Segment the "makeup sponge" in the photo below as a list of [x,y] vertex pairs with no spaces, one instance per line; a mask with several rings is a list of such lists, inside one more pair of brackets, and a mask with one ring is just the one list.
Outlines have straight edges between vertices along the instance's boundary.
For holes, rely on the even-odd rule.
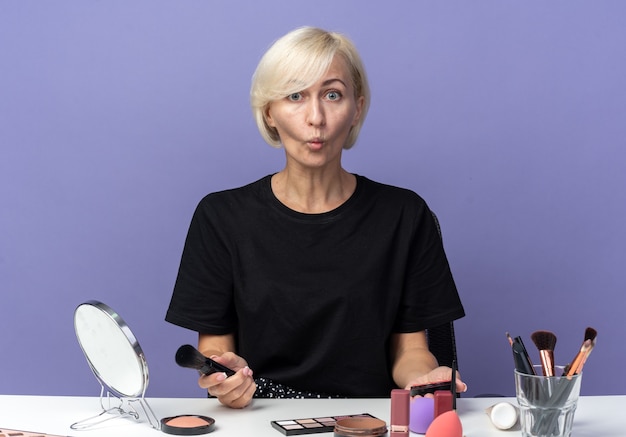
[[420,434],[425,434],[428,428],[433,421],[434,417],[434,399],[431,397],[416,397],[410,401],[410,417],[409,428],[412,432]]
[[444,413],[436,417],[426,431],[425,437],[462,437],[462,425],[456,411],[452,410]]

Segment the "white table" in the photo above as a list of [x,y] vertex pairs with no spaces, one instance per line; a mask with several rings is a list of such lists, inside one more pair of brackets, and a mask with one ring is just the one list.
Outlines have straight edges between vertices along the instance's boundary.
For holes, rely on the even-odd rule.
[[[369,413],[389,423],[390,413],[390,399],[302,400],[255,400],[252,405],[242,410],[234,410],[223,407],[215,399],[182,399],[148,398],[148,402],[155,414],[159,418],[183,414],[197,414],[209,416],[216,420],[216,427],[211,436],[253,437],[278,437],[283,435],[270,426],[270,421],[347,414]],[[101,411],[99,399],[95,397],[68,397],[0,395],[0,427],[68,436],[96,437],[101,436],[130,436],[134,437],[167,435],[151,427],[145,420],[136,421],[128,418],[116,418],[89,430],[75,431],[69,428],[72,423],[97,414]],[[575,418],[573,437],[623,437],[626,433],[626,395],[584,397],[580,399]],[[483,410],[496,402],[505,401],[515,403],[514,398],[460,398],[457,404],[457,410],[462,422],[465,437],[517,437],[521,435],[519,431],[501,431],[494,428]],[[332,433],[323,433],[319,437],[332,436]]]

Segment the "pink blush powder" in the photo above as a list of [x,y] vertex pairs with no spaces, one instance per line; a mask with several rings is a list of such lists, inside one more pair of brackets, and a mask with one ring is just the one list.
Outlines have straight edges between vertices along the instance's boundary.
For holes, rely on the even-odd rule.
[[209,424],[206,420],[200,417],[196,416],[179,416],[171,419],[172,420],[167,421],[167,425],[172,426],[178,427],[189,428],[201,426],[205,426]]
[[193,415],[182,415],[161,419],[161,431],[168,434],[179,435],[199,435],[208,433],[212,431],[214,427],[215,420],[209,417],[191,414]]

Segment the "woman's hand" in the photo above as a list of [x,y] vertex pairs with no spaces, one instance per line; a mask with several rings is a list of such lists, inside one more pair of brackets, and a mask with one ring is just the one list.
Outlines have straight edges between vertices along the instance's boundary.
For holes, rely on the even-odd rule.
[[256,385],[253,378],[253,372],[248,366],[246,360],[232,352],[227,352],[220,356],[211,356],[210,358],[219,363],[235,371],[235,375],[227,377],[225,373],[220,372],[201,376],[198,382],[201,387],[207,389],[209,394],[216,397],[222,404],[232,408],[243,408],[250,404],[252,397],[256,390]]
[[[413,386],[450,381],[452,376],[452,370],[450,367],[440,366],[423,375],[412,380],[405,388],[408,390]],[[461,393],[467,391],[467,386],[461,379],[458,370],[456,373],[456,389],[457,393]]]

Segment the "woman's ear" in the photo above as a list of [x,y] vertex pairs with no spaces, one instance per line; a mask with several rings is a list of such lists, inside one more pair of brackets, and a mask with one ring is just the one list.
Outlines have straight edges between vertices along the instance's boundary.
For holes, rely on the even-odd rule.
[[276,127],[270,112],[270,105],[268,104],[264,110],[263,115],[264,113],[264,118],[268,126],[275,128]]
[[353,119],[352,126],[353,127],[358,124],[359,121],[362,114],[362,111],[364,106],[365,100],[364,96],[359,96],[356,100],[356,110],[355,115]]

